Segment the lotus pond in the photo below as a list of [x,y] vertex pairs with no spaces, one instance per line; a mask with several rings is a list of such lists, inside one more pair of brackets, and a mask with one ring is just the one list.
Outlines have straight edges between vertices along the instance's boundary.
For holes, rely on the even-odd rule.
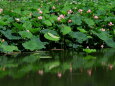
[[115,49],[111,48],[113,49],[107,49],[97,50],[97,52],[92,53],[88,54],[83,52],[72,51],[47,51],[43,52],[41,51],[34,53],[20,53],[1,55],[0,58],[0,86],[113,86],[115,85],[114,80],[115,82],[115,67],[114,69],[115,63]]
[[100,0],[102,1],[96,0],[59,0],[0,0],[0,86],[115,86],[114,82],[115,80],[115,38],[115,0]]

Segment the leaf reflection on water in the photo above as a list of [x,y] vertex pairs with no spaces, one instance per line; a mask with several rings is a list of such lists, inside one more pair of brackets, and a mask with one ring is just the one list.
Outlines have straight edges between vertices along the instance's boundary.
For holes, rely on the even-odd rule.
[[87,70],[88,75],[92,76],[92,70],[94,70],[99,67],[103,67],[102,66],[106,69],[112,70],[114,68],[115,62],[115,49],[107,49],[103,50],[100,50],[95,53],[93,53],[86,55],[82,53],[79,53],[75,51],[59,51],[45,52],[37,54],[33,53],[32,54],[28,53],[20,54],[16,55],[0,56],[0,76],[1,78],[6,76],[10,76],[14,78],[18,78],[23,76],[27,74],[27,73],[34,72],[38,71],[38,74],[43,75],[45,73],[53,73],[57,74],[58,77],[62,77],[62,73],[63,74],[67,71],[71,71],[69,72],[73,73],[77,70],[78,72],[78,69],[82,71]]

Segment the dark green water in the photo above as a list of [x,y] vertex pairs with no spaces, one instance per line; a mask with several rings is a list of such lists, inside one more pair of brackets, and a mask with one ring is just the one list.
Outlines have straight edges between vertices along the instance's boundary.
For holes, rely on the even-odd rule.
[[18,54],[12,55],[0,56],[0,86],[115,86],[115,49],[103,49],[105,50],[100,50],[95,53],[90,54],[86,54],[82,52],[64,51],[58,51],[44,52],[34,53],[32,54],[28,53]]

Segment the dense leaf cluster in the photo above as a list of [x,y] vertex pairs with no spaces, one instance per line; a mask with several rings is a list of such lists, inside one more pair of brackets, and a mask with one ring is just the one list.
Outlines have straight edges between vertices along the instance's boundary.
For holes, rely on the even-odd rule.
[[115,2],[112,2],[108,0],[108,2],[81,2],[63,2],[61,3],[57,1],[56,3],[54,2],[45,2],[26,4],[25,2],[25,5],[14,9],[14,8],[9,9],[5,8],[0,8],[0,52],[4,52],[5,53],[15,51],[34,51],[43,49],[60,48],[69,48],[82,49],[87,47],[88,48],[96,48],[111,47],[115,48],[115,25],[114,27],[115,19],[115,5],[114,7]]

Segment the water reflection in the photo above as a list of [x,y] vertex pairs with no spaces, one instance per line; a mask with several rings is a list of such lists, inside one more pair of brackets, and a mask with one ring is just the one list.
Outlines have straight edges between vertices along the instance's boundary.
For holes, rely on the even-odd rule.
[[87,54],[82,52],[72,51],[51,51],[47,52],[29,53],[18,54],[12,55],[8,55],[0,56],[0,86],[44,86],[88,86],[114,86],[115,76],[115,68],[114,70],[115,62],[115,49],[104,49],[96,52],[97,53]]

